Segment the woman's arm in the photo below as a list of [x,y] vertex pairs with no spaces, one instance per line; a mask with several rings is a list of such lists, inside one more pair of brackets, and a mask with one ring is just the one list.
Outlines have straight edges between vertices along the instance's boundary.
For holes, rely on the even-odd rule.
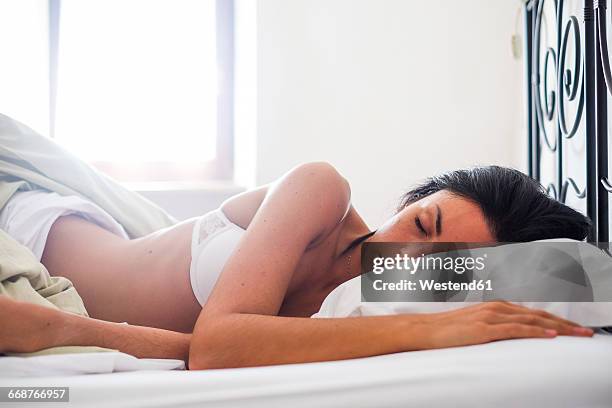
[[400,352],[452,347],[485,343],[498,340],[524,338],[554,338],[558,334],[590,337],[593,331],[544,312],[502,302],[488,302],[449,312],[429,314],[337,318],[295,318],[242,314],[230,314],[209,327],[207,336],[203,341],[201,335],[193,337],[189,362],[191,369],[225,368],[337,360],[363,357]]
[[95,346],[118,350],[142,358],[166,358],[179,359],[188,362],[188,354],[191,335],[154,328],[115,323],[99,320],[64,312],[59,310],[11,299],[5,296],[0,296],[0,352],[32,352],[52,347],[63,346]]
[[409,315],[328,319],[277,317],[287,291],[293,272],[309,245],[328,234],[342,218],[348,205],[350,193],[347,183],[332,167],[324,163],[311,163],[297,168],[271,186],[242,239],[227,263],[207,303],[199,316],[192,339],[189,360],[191,369],[221,368],[345,359],[405,351],[480,343],[501,339],[523,337],[554,337],[557,333],[586,335],[590,332],[576,332],[574,324],[544,313],[504,303],[489,303],[452,312],[428,315]]

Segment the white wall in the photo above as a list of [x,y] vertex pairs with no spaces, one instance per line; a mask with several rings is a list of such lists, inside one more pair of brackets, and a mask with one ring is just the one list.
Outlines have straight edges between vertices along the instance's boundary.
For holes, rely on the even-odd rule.
[[510,46],[519,2],[514,0],[445,0],[434,2],[410,0],[259,0],[257,10],[257,128],[256,183],[269,182],[296,164],[313,160],[327,160],[336,165],[352,184],[354,205],[373,227],[389,215],[400,194],[416,181],[441,171],[478,164],[500,164],[525,169],[522,93],[522,62],[513,60]]
[[[324,159],[335,164],[352,183],[354,204],[373,227],[389,215],[399,195],[414,182],[440,171],[477,164],[494,163],[524,168],[525,135],[523,130],[522,83],[523,62],[512,59],[510,44],[519,0],[444,0],[433,2],[410,0],[236,0],[236,143],[237,183],[248,186],[269,182],[300,162]],[[48,133],[47,0],[0,0],[0,111],[29,124],[43,134]],[[184,188],[179,186],[170,191],[143,189],[144,193],[181,218],[201,214],[238,190],[233,187]]]

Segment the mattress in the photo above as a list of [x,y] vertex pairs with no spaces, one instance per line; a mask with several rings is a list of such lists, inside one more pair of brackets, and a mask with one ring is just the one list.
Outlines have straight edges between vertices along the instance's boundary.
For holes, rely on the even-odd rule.
[[[182,371],[142,371],[105,374],[27,378],[0,378],[0,386],[57,386],[70,387],[70,406],[116,407],[377,407],[436,406],[471,407],[607,407],[612,406],[612,335],[598,334],[592,338],[560,337],[553,339],[531,339],[503,341],[474,346],[403,353],[342,361],[249,368],[213,370],[196,372]],[[18,403],[20,407],[37,406],[41,404]]]

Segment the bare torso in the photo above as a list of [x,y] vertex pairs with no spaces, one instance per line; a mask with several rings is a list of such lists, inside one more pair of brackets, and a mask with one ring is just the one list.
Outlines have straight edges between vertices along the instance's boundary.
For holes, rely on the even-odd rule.
[[[59,275],[69,278],[74,284],[80,294],[91,317],[108,320],[185,332],[191,332],[201,309],[192,291],[189,278],[191,233],[195,218],[138,239],[126,240],[76,216],[66,216],[57,220],[52,227],[43,256],[42,262],[52,275]],[[325,297],[338,285],[352,277],[347,270],[348,256],[340,254],[353,239],[368,232],[368,228],[355,210],[351,206],[345,217],[326,235],[315,240],[304,253],[294,273],[278,315],[289,316],[309,316],[317,311]],[[265,196],[266,187],[232,197],[223,204],[221,208],[230,220],[243,228],[247,228]]]

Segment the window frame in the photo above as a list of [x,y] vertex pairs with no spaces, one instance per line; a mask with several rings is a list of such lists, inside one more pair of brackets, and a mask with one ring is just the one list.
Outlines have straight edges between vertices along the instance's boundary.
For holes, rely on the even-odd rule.
[[[234,172],[234,0],[215,0],[216,24],[216,56],[218,75],[216,147],[215,158],[209,161],[204,161],[197,165],[185,166],[175,162],[149,162],[142,164],[130,164],[108,161],[92,163],[95,167],[111,176],[121,180],[126,178],[134,182],[154,183],[168,181],[189,181],[196,182],[219,181],[233,181]],[[56,114],[58,59],[60,42],[61,0],[48,0],[49,74],[49,136],[55,138],[55,120]]]

